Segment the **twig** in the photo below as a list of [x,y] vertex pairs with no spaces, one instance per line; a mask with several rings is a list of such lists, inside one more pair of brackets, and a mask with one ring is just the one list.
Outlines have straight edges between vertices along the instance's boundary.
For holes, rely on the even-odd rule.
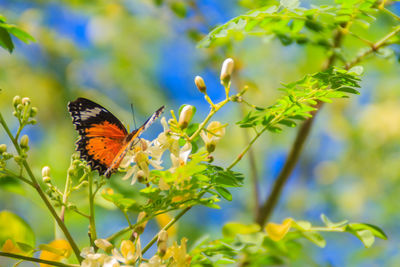
[[36,262],[50,265],[50,266],[69,267],[79,267],[79,265],[73,264],[67,264],[59,262],[46,260],[37,258],[30,257],[22,255],[12,253],[4,252],[0,252],[0,256],[11,258],[20,259],[25,261]]

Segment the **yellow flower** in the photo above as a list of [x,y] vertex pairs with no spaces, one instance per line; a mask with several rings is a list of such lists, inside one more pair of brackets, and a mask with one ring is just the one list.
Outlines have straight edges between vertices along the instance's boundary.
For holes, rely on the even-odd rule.
[[175,265],[173,266],[182,267],[190,266],[191,258],[191,256],[187,254],[187,250],[186,246],[187,240],[186,238],[182,238],[181,243],[181,245],[178,245],[177,242],[174,242],[173,246],[167,249],[167,251],[163,258],[166,259],[172,258]]
[[[42,247],[47,250],[42,250],[41,254],[40,255],[40,259],[48,260],[53,261],[60,261],[65,258],[67,258],[71,255],[72,249],[70,245],[67,241],[62,239],[58,239],[51,242],[50,244],[42,246]],[[40,263],[40,267],[50,267],[50,265]]]
[[278,241],[284,238],[289,231],[292,225],[294,219],[288,218],[284,220],[282,224],[268,223],[266,227],[266,231],[271,239],[275,241]]
[[113,258],[125,264],[135,264],[136,260],[141,256],[141,252],[140,239],[139,237],[136,241],[136,247],[135,245],[132,241],[128,240],[124,240],[122,241],[120,249],[121,253],[116,249],[112,249]]
[[15,245],[11,239],[7,239],[3,245],[1,249],[2,253],[3,252],[18,254],[22,254],[22,252],[17,245]]

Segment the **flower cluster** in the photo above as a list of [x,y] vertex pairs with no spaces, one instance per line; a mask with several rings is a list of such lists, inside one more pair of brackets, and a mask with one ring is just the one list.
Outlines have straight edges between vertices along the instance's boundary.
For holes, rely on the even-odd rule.
[[[209,154],[214,151],[218,142],[225,134],[225,126],[217,121],[212,121],[206,127],[207,119],[201,124],[191,124],[192,119],[196,111],[196,107],[189,105],[183,105],[180,110],[178,119],[171,110],[172,118],[167,121],[165,117],[160,118],[163,126],[163,132],[159,134],[157,138],[151,141],[141,138],[125,158],[120,167],[126,170],[126,176],[122,179],[131,179],[131,185],[137,181],[147,184],[153,181],[151,175],[151,168],[158,170],[163,170],[163,155],[168,149],[171,165],[167,170],[172,173],[182,166],[186,165],[194,148],[198,146],[196,142],[197,137],[199,134],[204,142],[205,152]],[[221,73],[221,84],[224,85],[227,97],[224,103],[229,102],[229,92],[230,80],[233,69],[233,60],[229,58],[223,62]],[[223,105],[216,106],[208,96],[204,80],[199,76],[195,76],[195,84],[199,91],[205,95],[205,98],[210,104],[212,112]],[[167,183],[162,178],[159,184],[162,188],[168,189]]]
[[180,246],[175,241],[172,246],[167,247],[167,236],[166,232],[160,232],[158,242],[158,253],[148,260],[142,258],[142,254],[140,242],[140,239],[136,239],[134,242],[130,240],[124,240],[122,241],[119,249],[115,248],[110,242],[105,239],[99,239],[95,240],[95,246],[102,252],[96,251],[94,247],[87,247],[82,250],[81,255],[84,259],[81,264],[81,267],[122,267],[135,266],[137,261],[142,262],[138,265],[141,267],[154,267],[171,266],[180,266],[182,267],[190,265],[191,258],[187,252],[187,238],[182,238]]

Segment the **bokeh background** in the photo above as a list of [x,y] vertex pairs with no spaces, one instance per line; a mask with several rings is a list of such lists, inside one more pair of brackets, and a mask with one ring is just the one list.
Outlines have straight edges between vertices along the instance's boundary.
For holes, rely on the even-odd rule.
[[[16,120],[12,116],[12,98],[17,95],[30,97],[34,106],[38,107],[37,125],[26,127],[24,134],[29,134],[31,147],[29,161],[39,177],[41,168],[47,164],[51,167],[54,183],[62,188],[77,136],[66,108],[67,102],[81,96],[89,98],[108,108],[127,125],[134,127],[129,104],[134,104],[137,123],[141,122],[159,106],[167,105],[166,118],[172,108],[176,111],[183,103],[197,106],[196,121],[202,121],[209,107],[192,81],[197,74],[204,78],[210,97],[215,101],[223,99],[224,91],[219,82],[220,65],[227,56],[234,58],[237,66],[233,89],[240,89],[246,84],[250,85],[246,100],[260,106],[269,106],[278,98],[280,84],[300,79],[303,75],[320,70],[326,55],[322,49],[292,45],[283,47],[277,40],[267,42],[259,38],[249,38],[222,48],[196,48],[197,41],[213,27],[268,1],[223,1],[219,0],[167,1],[148,0],[126,1],[92,1],[0,0],[0,13],[35,37],[36,43],[27,45],[15,39],[16,49],[12,54],[0,49],[0,110],[15,131],[17,127]],[[322,212],[334,221],[347,220],[371,223],[382,227],[389,237],[388,241],[379,241],[367,250],[355,237],[344,234],[326,234],[327,248],[321,249],[304,241],[307,252],[299,262],[320,266],[399,266],[400,262],[400,119],[400,66],[395,56],[379,55],[365,61],[361,95],[327,104],[318,115],[309,140],[272,217],[272,221],[280,222],[287,217],[320,223],[319,217]],[[247,157],[234,169],[246,175],[246,186],[235,191],[233,202],[221,202],[222,210],[196,207],[180,221],[176,238],[187,235],[190,244],[205,234],[216,238],[221,236],[221,226],[228,221],[251,222],[253,217],[252,193]],[[0,210],[7,209],[16,212],[31,225],[37,237],[37,243],[48,243],[54,238],[54,224],[48,212],[32,190],[12,180],[0,180]],[[265,134],[254,147],[262,201],[266,198],[273,182],[283,165],[297,129],[285,129],[283,134]],[[238,104],[229,104],[214,117],[223,123],[229,123],[226,135],[215,153],[216,165],[227,166],[245,145],[244,131],[234,124],[243,116]],[[112,209],[100,200],[96,208],[99,237],[105,237],[127,225],[121,212]],[[368,40],[378,40],[394,23],[387,16],[379,16],[370,29],[363,30]],[[82,226],[82,218],[69,212],[66,220],[81,247],[87,246],[87,229]],[[126,194],[137,190],[127,181],[122,181],[117,174],[111,181],[111,187]],[[349,50],[345,52],[352,58],[363,44],[355,39],[349,38],[344,41]],[[143,242],[150,239],[158,228],[157,223],[151,222],[143,237]],[[154,138],[163,127],[157,123],[144,134],[144,138]],[[327,1],[302,1],[303,7]],[[0,143],[9,143],[4,132],[0,131]],[[395,3],[390,9],[400,15],[400,4]],[[84,195],[76,197],[76,201],[85,200]],[[11,263],[0,258],[0,265]],[[392,47],[396,52],[400,47]]]

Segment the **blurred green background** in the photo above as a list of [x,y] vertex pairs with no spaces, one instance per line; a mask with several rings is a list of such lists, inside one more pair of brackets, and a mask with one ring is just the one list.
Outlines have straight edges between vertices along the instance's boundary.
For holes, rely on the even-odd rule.
[[[16,24],[34,36],[36,43],[28,45],[15,39],[16,49],[12,54],[0,49],[0,109],[14,132],[18,125],[12,114],[12,98],[17,95],[30,97],[34,106],[38,107],[37,125],[26,127],[23,134],[29,134],[31,147],[29,161],[39,178],[41,168],[46,165],[51,167],[54,183],[62,188],[77,136],[66,108],[67,102],[79,97],[87,97],[107,108],[132,129],[133,125],[129,104],[134,104],[137,123],[141,122],[159,106],[166,105],[168,119],[171,108],[176,111],[183,103],[197,106],[196,121],[202,121],[209,107],[192,81],[197,74],[204,78],[210,97],[216,101],[224,98],[224,90],[219,84],[219,70],[225,57],[235,58],[237,76],[233,82],[234,91],[250,84],[246,97],[249,102],[261,106],[273,104],[280,94],[280,84],[297,80],[306,74],[319,71],[326,57],[324,50],[315,47],[292,45],[283,47],[279,41],[249,38],[222,48],[196,49],[196,42],[213,27],[253,8],[272,1],[214,1],[210,0],[186,1],[141,0],[137,1],[91,1],[0,0],[0,10],[10,23]],[[327,235],[327,248],[321,249],[306,243],[308,253],[303,256],[307,263],[324,266],[396,266],[400,264],[399,242],[400,198],[400,68],[396,57],[381,54],[364,62],[361,95],[328,103],[319,114],[300,161],[283,193],[272,219],[278,222],[287,217],[309,220],[318,224],[321,212],[335,221],[345,219],[372,223],[383,228],[389,237],[388,241],[379,241],[367,251],[355,237],[348,235]],[[178,237],[187,236],[190,244],[205,233],[218,238],[223,223],[234,220],[251,223],[253,215],[248,163],[247,157],[235,168],[246,175],[246,187],[234,191],[234,201],[222,203],[222,210],[213,210],[203,207],[195,208],[178,223]],[[0,180],[0,210],[7,209],[18,214],[32,226],[38,243],[50,242],[54,237],[54,223],[48,212],[33,191],[12,180]],[[266,134],[254,145],[262,200],[266,197],[283,164],[297,129],[286,129],[283,134]],[[243,115],[238,105],[230,104],[216,115],[215,119],[229,124],[224,138],[215,153],[215,163],[226,167],[245,145],[244,130],[234,125]],[[99,198],[100,204],[97,208],[99,236],[103,238],[127,225],[122,214],[116,210],[110,210]],[[367,39],[376,40],[389,31],[393,22],[388,16],[380,15],[369,29],[358,29]],[[81,247],[88,246],[86,222],[75,214],[68,212],[66,220]],[[134,194],[136,187],[116,175],[110,180],[113,189]],[[365,44],[350,36],[344,42],[350,59]],[[150,139],[156,137],[163,127],[157,123],[142,136]],[[142,238],[148,241],[159,227],[152,222]],[[4,131],[0,132],[0,143],[9,144]],[[319,4],[326,1],[302,1],[302,5]],[[399,15],[400,4],[393,4],[390,9]],[[86,200],[84,194],[75,196],[77,202]],[[0,258],[0,266],[10,263]],[[399,52],[400,48],[393,45],[392,50]]]

